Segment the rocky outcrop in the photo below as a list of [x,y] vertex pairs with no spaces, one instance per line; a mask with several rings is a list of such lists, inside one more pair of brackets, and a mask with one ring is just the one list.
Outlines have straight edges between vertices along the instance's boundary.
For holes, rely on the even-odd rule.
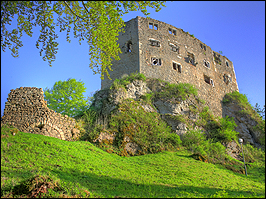
[[[165,82],[157,81],[154,79],[147,79],[147,81],[135,80],[124,88],[123,87],[116,89],[107,89],[99,91],[95,94],[95,100],[93,106],[101,110],[101,113],[107,115],[114,111],[122,101],[129,98],[139,100],[141,107],[147,112],[156,112],[160,113],[162,118],[172,127],[173,132],[174,132],[182,137],[191,128],[198,130],[204,131],[203,127],[196,126],[195,123],[199,118],[198,110],[203,108],[204,106],[197,97],[191,96],[184,100],[178,97],[173,97],[172,99],[164,98],[156,98],[153,104],[145,103],[141,96],[151,92],[159,92],[166,86]],[[235,104],[228,104],[227,106],[223,105],[223,117],[227,116],[227,115],[234,118],[237,125],[235,130],[239,132],[239,137],[243,138],[245,143],[249,143],[259,147],[259,139],[260,133],[252,129],[256,124],[256,122],[247,116],[241,116],[237,113],[242,109]],[[226,143],[227,153],[234,158],[241,159],[239,155],[240,151],[239,145],[234,141]],[[133,143],[130,139],[125,137],[124,140],[126,142],[124,149],[129,153],[136,154],[139,148],[136,143]],[[104,140],[111,141],[115,140],[115,135],[109,135],[101,133],[99,137],[95,140],[100,142]],[[182,118],[190,122],[189,127],[187,123],[181,120],[178,116],[185,116]]]
[[261,135],[262,134],[258,131],[254,130],[254,128],[257,124],[258,123],[249,116],[250,115],[245,114],[241,114],[242,109],[238,104],[233,101],[233,102],[223,105],[223,117],[230,116],[228,117],[233,117],[235,122],[237,126],[235,129],[239,133],[238,137],[242,138],[244,142],[244,144],[249,143],[257,147],[260,147],[260,143],[261,144],[259,139]]
[[16,89],[12,89],[8,96],[7,103],[6,101],[4,112],[1,123],[11,125],[15,127],[20,131],[29,133],[40,134],[47,136],[54,137],[64,140],[72,140],[76,138],[79,134],[79,130],[74,127],[76,123],[75,119],[71,118],[66,115],[64,116],[52,110],[47,107],[47,103],[44,99],[43,92],[41,88],[29,87],[21,87]]

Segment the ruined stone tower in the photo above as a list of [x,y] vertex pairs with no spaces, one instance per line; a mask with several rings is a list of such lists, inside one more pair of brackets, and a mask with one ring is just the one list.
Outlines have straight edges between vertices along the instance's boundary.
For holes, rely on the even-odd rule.
[[214,51],[208,46],[200,41],[192,35],[183,31],[183,30],[157,20],[149,18],[137,17],[126,22],[125,32],[119,34],[118,42],[122,52],[120,55],[121,60],[117,61],[113,61],[113,71],[109,71],[112,80],[109,80],[106,75],[101,82],[101,89],[108,88],[116,78],[120,78],[127,74],[128,75],[135,72],[142,73],[147,77],[154,78],[158,78],[173,83],[192,83],[198,90],[199,97],[204,100],[215,115],[222,116],[222,106],[221,101],[226,93],[234,91],[238,91],[238,87],[234,70],[233,63],[227,58]]

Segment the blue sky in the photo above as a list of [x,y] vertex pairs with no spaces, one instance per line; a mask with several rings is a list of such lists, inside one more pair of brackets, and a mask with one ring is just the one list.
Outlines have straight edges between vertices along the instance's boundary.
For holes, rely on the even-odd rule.
[[[194,36],[217,52],[222,51],[224,56],[233,62],[240,93],[247,95],[249,101],[253,106],[258,102],[262,107],[265,103],[265,1],[259,1],[178,1],[170,2],[168,1],[161,11],[156,13],[153,9],[148,9],[151,18],[170,24],[194,35]],[[13,58],[10,51],[7,48],[6,52],[1,51],[1,116],[10,90],[22,87],[26,87],[51,88],[56,81],[72,78],[83,81],[87,89],[84,95],[90,97],[92,93],[101,88],[100,74],[93,75],[92,71],[89,67],[89,62],[88,47],[86,43],[79,45],[77,40],[72,37],[71,43],[66,42],[66,33],[60,33],[57,41],[59,42],[59,50],[56,56],[56,60],[51,68],[40,56],[39,51],[35,46],[40,31],[38,30],[30,37],[26,35],[22,37],[23,47],[19,49],[19,58]],[[141,12],[137,11],[124,15],[123,20],[127,21],[138,16],[145,17]],[[11,27],[15,27],[12,23]]]

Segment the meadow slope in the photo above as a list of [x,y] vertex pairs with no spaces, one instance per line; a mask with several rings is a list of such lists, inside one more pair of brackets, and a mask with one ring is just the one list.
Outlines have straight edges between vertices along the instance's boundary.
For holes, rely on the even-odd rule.
[[[45,197],[155,197],[176,197],[180,198],[189,197],[253,197],[265,198],[265,166],[258,165],[254,163],[248,166],[248,176],[231,171],[224,168],[220,165],[216,165],[199,161],[190,157],[191,153],[183,149],[173,152],[162,152],[155,154],[127,157],[121,157],[115,154],[110,154],[94,146],[90,142],[82,141],[78,141],[70,142],[51,137],[40,135],[21,132],[17,132],[13,129],[6,126],[1,127],[1,197],[26,197],[31,195],[34,189],[36,194]],[[29,185],[29,180],[37,176],[39,176],[34,185]],[[47,186],[41,191],[37,191],[38,186],[45,182]]]

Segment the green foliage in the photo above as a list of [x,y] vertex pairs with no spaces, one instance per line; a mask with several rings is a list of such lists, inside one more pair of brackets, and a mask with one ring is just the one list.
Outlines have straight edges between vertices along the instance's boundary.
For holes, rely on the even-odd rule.
[[[244,146],[243,144],[243,150],[246,163],[247,162],[254,163],[252,162],[259,161],[263,161],[261,162],[265,161],[265,152],[261,149],[256,148],[249,144],[245,144]],[[242,154],[241,155],[242,157]]]
[[47,102],[47,106],[51,109],[59,113],[73,117],[81,113],[87,109],[89,105],[88,100],[84,97],[83,93],[85,92],[86,88],[84,87],[84,83],[81,81],[77,81],[74,79],[69,78],[67,81],[61,81],[61,80],[55,83],[53,87],[50,89],[46,88],[44,91],[44,97]]
[[261,118],[265,120],[265,104],[262,109],[261,107],[260,109],[260,105],[257,103],[256,102],[254,109],[261,117]]
[[234,130],[237,125],[235,123],[234,119],[227,116],[224,118],[219,118],[218,121],[211,121],[208,125],[209,133],[209,137],[213,139],[215,140],[213,141],[218,141],[222,143],[227,143],[233,140],[235,140],[236,142],[237,138],[238,132]]
[[144,83],[146,80],[146,76],[145,78],[144,74],[139,73],[135,72],[137,73],[132,73],[128,76],[126,76],[120,79],[115,79],[110,88],[111,89],[116,89],[116,90],[120,88],[121,88],[125,89],[127,85],[131,83],[135,80],[142,80]]
[[84,123],[83,127],[85,130],[85,132],[83,133],[81,133],[79,140],[84,140],[88,141],[93,142],[93,140],[97,138],[100,133],[103,129],[103,128],[101,125],[97,124],[97,120],[99,115],[95,109],[93,108],[95,107],[90,107],[89,109],[85,111],[83,115],[80,119],[80,120],[84,121]]
[[262,144],[264,148],[265,146],[265,108],[262,108],[262,110],[258,104],[256,104],[255,107],[250,106],[252,105],[248,102],[247,96],[244,94],[240,94],[239,92],[235,91],[234,92],[226,94],[223,100],[224,105],[225,104],[233,102],[236,102],[241,108],[241,109],[237,114],[241,115],[242,116],[247,116],[247,117],[252,119],[257,122],[257,125],[252,129],[260,132],[260,136],[259,141],[260,139],[260,144]]
[[191,95],[197,96],[198,95],[197,90],[192,84],[186,83],[172,84],[167,82],[166,86],[159,92],[155,93],[155,97],[162,98],[167,98],[171,99],[172,98],[176,98],[180,97],[183,100],[185,100]]
[[138,102],[131,100],[127,100],[122,104],[120,105],[117,113],[112,115],[110,119],[110,132],[116,132],[116,136],[115,143],[116,147],[123,147],[123,141],[126,135],[135,143],[141,148],[140,153],[143,154],[149,153],[153,153],[178,147],[181,143],[179,136],[171,132],[171,128],[161,119],[158,113],[153,113],[145,112]]
[[186,133],[182,139],[182,142],[183,146],[184,146],[191,150],[196,146],[198,146],[202,144],[206,139],[204,135],[204,133],[199,130],[191,130]]
[[226,104],[226,103],[230,103],[230,102],[234,101],[238,102],[241,106],[245,107],[245,106],[249,105],[249,103],[246,95],[244,94],[242,94],[237,91],[233,91],[232,93],[227,93],[224,97],[223,101],[222,102]]
[[[66,40],[70,43],[70,33],[73,29],[74,38],[77,38],[80,44],[85,40],[89,46],[90,66],[94,73],[100,73],[103,80],[105,73],[110,79],[108,69],[111,70],[111,63],[112,59],[119,60],[120,49],[117,42],[119,32],[123,31],[124,23],[122,16],[131,11],[139,11],[148,16],[147,7],[154,8],[156,12],[160,11],[161,6],[165,6],[163,1],[76,1],[1,1],[1,47],[4,52],[7,46],[11,51],[12,56],[18,57],[18,49],[23,46],[21,39],[24,32],[31,37],[33,33],[32,26],[37,26],[41,28],[39,37],[35,45],[39,50],[41,44],[40,54],[45,62],[47,59],[50,67],[56,57],[58,42],[56,42],[58,35],[56,32],[56,27],[60,27],[59,32],[66,31]],[[11,23],[15,15],[18,15],[17,24],[17,28],[10,31],[6,26]]]
[[214,120],[214,116],[213,115],[209,109],[208,105],[207,107],[206,105],[199,113],[200,118],[199,118],[197,122],[196,120],[196,125],[201,126],[205,126],[207,125],[209,121]]
[[204,161],[215,163],[218,161],[223,162],[226,156],[225,149],[225,147],[219,142],[215,142],[211,139],[207,140],[204,134],[204,133],[199,130],[193,130],[189,131],[183,136],[182,141],[182,145],[186,147],[194,153],[200,155],[200,156],[199,160]]

